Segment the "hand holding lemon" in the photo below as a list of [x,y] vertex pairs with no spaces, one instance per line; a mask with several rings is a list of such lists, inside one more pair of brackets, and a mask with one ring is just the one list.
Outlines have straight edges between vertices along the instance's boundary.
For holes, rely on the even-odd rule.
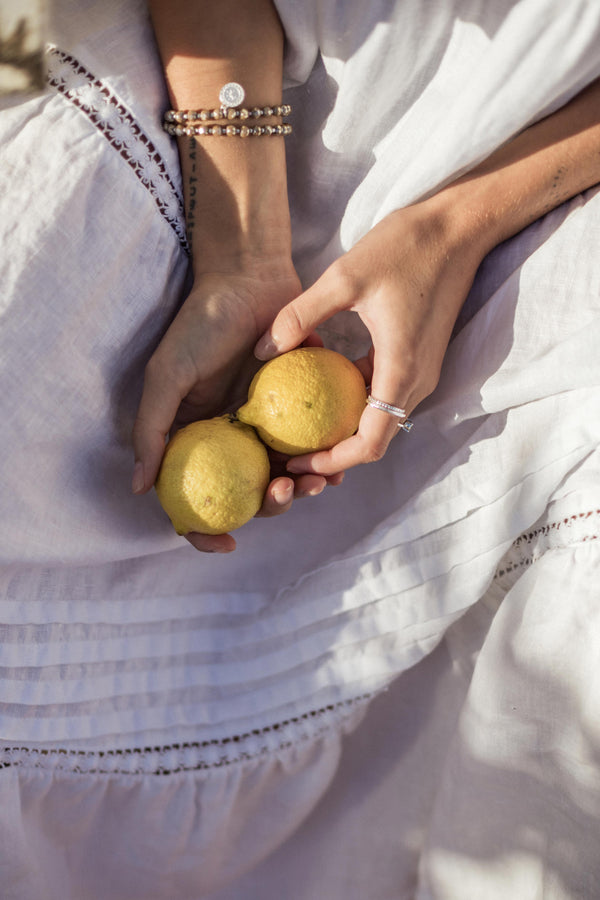
[[265,445],[289,455],[328,449],[355,432],[365,406],[366,388],[359,370],[342,355],[321,347],[296,349],[265,364],[255,376],[250,386],[248,401],[238,411],[237,419],[226,416],[195,422],[179,431],[167,446],[156,484],[157,495],[178,533],[222,534],[240,527],[259,511],[270,480],[270,465]]
[[238,420],[255,427],[261,440],[272,449],[291,456],[329,449],[355,432],[365,407],[366,395],[365,384],[359,369],[343,355],[322,347],[308,347],[297,349],[275,358],[263,366],[254,377],[250,385],[247,402],[237,412]]
[[257,513],[270,480],[270,464],[266,449],[252,428],[227,416],[194,422],[177,432],[167,447],[155,486],[158,497],[178,534],[193,532],[212,535],[223,534],[240,527]]

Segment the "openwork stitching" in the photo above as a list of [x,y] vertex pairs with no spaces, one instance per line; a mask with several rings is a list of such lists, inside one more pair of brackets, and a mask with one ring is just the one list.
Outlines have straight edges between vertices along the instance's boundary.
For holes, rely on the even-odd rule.
[[131,748],[102,751],[52,749],[17,746],[0,748],[0,769],[11,767],[30,769],[39,769],[76,774],[163,775],[218,768],[248,761],[282,751],[290,747],[321,736],[331,729],[339,726],[372,697],[370,693],[357,698],[325,706],[262,728],[229,737],[198,742],[186,742],[156,747]]
[[598,539],[598,521],[600,517],[600,510],[591,510],[569,516],[525,533],[518,537],[511,546],[497,570],[494,577],[498,579],[510,574],[528,567],[549,551],[569,546],[575,543],[580,543]]
[[131,113],[108,86],[96,78],[76,58],[50,44],[46,51],[48,65],[47,82],[86,115],[89,120],[100,132],[125,161],[151,195],[159,210],[175,233],[183,249],[189,254],[189,247],[186,235],[182,200],[167,171],[165,163],[150,138],[144,132]]

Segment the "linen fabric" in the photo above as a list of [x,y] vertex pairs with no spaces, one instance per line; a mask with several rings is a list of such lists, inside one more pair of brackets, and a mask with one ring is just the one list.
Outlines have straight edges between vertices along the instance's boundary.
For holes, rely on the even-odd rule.
[[[436,391],[414,414],[414,431],[396,437],[382,462],[348,472],[343,487],[296,505],[282,520],[254,520],[238,532],[238,550],[228,557],[200,555],[174,534],[154,495],[132,497],[130,433],[146,361],[181,301],[189,270],[175,145],[159,126],[167,98],[144,3],[133,0],[78,4],[61,0],[53,10],[48,56],[49,90],[0,112],[1,283],[0,384],[3,404],[0,566],[0,881],[3,899],[220,900],[263,898],[525,898],[542,889],[549,900],[598,896],[600,877],[594,827],[600,811],[597,711],[597,583],[600,288],[600,194],[590,189],[489,254],[468,297]],[[386,213],[438,189],[532,122],[558,107],[599,74],[600,8],[592,1],[519,0],[494,5],[456,0],[448,4],[327,2],[300,4],[277,3],[287,37],[285,99],[294,105],[294,134],[287,144],[295,262],[306,285]],[[363,351],[366,336],[352,315],[341,315],[322,328],[326,342],[352,357]]]

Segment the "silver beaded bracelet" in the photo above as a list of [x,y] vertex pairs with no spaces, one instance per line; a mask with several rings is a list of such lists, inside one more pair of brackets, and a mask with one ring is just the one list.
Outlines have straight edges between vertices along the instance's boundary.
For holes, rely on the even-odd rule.
[[243,137],[254,136],[286,136],[292,133],[292,126],[286,122],[273,125],[243,125],[239,126],[231,125],[179,125],[164,123],[163,128],[169,134],[175,136],[194,136],[198,135],[213,136],[239,136]]
[[224,119],[231,120],[239,119],[243,120],[265,118],[273,116],[277,117],[289,115],[292,107],[288,104],[283,105],[248,108],[231,108],[221,107],[217,109],[185,110],[168,110],[164,116],[164,123],[169,124],[182,124],[195,121],[207,121]]
[[183,110],[169,109],[164,115],[163,127],[166,132],[174,136],[213,135],[238,136],[246,137],[253,135],[287,135],[293,133],[290,123],[284,122],[279,125],[244,125],[240,126],[228,125],[192,125],[193,122],[207,122],[217,120],[244,120],[286,116],[291,113],[291,106],[287,104],[249,108],[241,107],[245,94],[243,87],[235,82],[230,82],[222,87],[219,96],[221,107],[213,109]]

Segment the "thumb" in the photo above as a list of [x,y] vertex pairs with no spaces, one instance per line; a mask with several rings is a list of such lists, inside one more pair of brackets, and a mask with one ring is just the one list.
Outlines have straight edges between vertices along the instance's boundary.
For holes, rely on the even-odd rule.
[[132,488],[134,493],[143,493],[149,490],[154,483],[157,476],[166,444],[166,440],[182,398],[188,388],[182,381],[180,385],[173,376],[174,368],[165,370],[156,364],[160,362],[160,358],[156,353],[146,368],[143,391],[132,433],[132,438],[135,460]]
[[282,353],[297,347],[323,322],[349,305],[341,295],[328,289],[326,272],[315,284],[281,309],[268,330],[258,341],[254,350],[254,354],[258,360],[268,360]]

